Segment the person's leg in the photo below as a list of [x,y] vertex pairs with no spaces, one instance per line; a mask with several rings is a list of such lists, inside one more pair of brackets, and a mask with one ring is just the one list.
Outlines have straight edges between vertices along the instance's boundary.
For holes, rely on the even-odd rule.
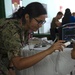
[[54,41],[56,36],[55,29],[50,29],[51,40],[53,40]]

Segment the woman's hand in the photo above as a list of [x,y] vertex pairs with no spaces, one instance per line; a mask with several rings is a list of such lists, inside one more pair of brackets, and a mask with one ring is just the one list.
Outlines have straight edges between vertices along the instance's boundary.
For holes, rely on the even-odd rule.
[[63,47],[61,46],[64,46],[64,42],[66,41],[63,40],[59,40],[51,46],[50,49],[53,49],[55,51],[56,50],[63,51]]

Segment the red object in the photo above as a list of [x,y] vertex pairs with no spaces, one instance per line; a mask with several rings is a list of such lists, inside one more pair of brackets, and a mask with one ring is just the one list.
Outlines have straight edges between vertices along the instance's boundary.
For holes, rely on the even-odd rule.
[[61,12],[63,7],[62,6],[59,7],[60,9]]
[[20,4],[20,0],[12,0],[12,4],[14,4],[16,2],[18,4]]

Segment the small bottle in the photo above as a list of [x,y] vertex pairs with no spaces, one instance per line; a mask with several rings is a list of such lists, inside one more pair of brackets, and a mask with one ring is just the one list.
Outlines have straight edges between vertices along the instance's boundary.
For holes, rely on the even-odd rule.
[[66,46],[66,47],[71,44],[71,41],[69,41],[63,44]]
[[64,43],[64,46],[61,47],[64,48],[70,45],[71,43],[71,41],[67,41],[69,42]]

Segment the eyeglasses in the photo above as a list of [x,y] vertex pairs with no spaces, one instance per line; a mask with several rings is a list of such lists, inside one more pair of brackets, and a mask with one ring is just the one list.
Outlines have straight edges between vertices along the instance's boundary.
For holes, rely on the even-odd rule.
[[44,21],[40,20],[42,21],[38,21],[38,20],[34,18],[37,22],[38,24],[42,24],[42,26],[45,22],[46,23],[45,19]]

